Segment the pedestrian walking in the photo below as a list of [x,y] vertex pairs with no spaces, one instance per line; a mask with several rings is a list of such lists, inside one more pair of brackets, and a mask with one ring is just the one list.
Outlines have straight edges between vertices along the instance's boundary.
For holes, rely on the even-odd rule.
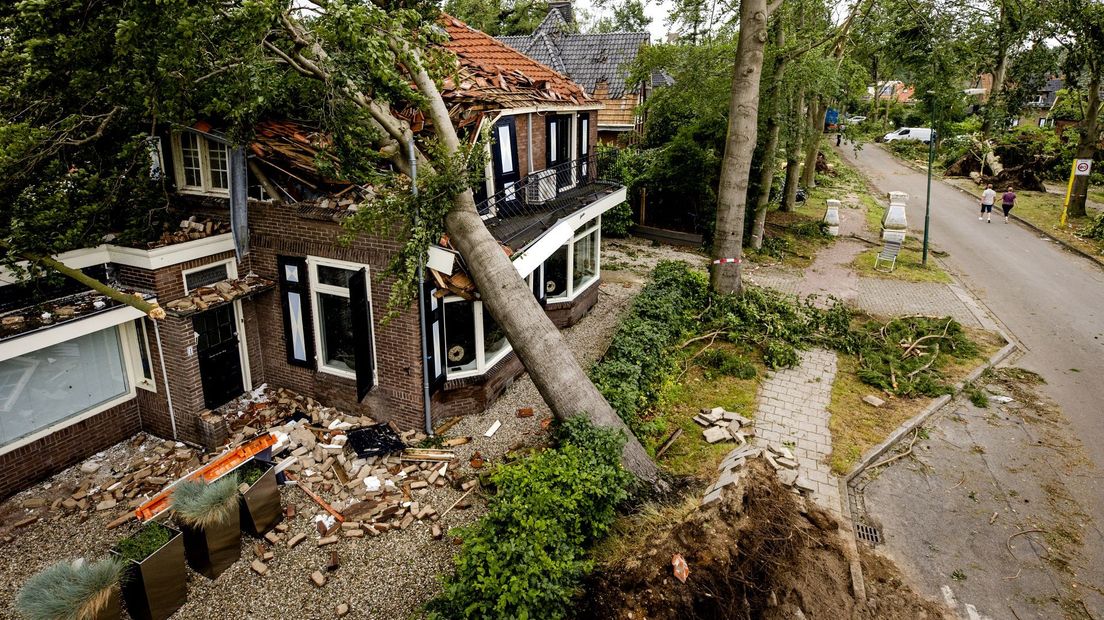
[[1009,219],[1009,214],[1013,207],[1016,199],[1016,195],[1013,190],[1013,186],[1009,186],[1006,191],[1002,196],[1002,207],[1004,215],[1004,220],[1007,225]]
[[988,184],[983,192],[981,199],[981,210],[979,214],[979,222],[985,217],[988,223],[991,223],[991,216],[992,210],[996,197],[996,193],[993,189],[991,184]]

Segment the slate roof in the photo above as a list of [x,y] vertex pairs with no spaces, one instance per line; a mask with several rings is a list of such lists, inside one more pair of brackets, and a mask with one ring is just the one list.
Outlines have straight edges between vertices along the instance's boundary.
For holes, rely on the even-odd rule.
[[590,103],[591,99],[578,84],[559,72],[444,13],[441,20],[449,39],[442,45],[459,58],[458,76],[444,80],[442,95],[450,103],[483,103],[490,107],[506,108],[527,106],[536,103],[561,103],[571,105]]
[[624,97],[627,92],[633,92],[635,88],[626,84],[628,65],[634,61],[641,47],[649,42],[649,34],[645,32],[628,32],[581,34],[571,33],[561,11],[552,9],[531,36],[502,36],[498,40],[526,55],[568,76],[584,88],[587,93],[594,93],[599,82],[607,82],[610,98],[617,99]]

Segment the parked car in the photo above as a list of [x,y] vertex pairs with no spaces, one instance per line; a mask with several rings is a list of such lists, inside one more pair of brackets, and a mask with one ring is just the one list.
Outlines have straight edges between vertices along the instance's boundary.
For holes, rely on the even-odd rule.
[[920,141],[926,143],[930,142],[932,138],[932,129],[928,128],[903,127],[895,131],[886,134],[883,138],[883,142],[889,142],[901,140],[904,141]]
[[858,115],[853,115],[845,118],[845,123],[851,125],[857,124],[863,122],[868,118],[866,116]]

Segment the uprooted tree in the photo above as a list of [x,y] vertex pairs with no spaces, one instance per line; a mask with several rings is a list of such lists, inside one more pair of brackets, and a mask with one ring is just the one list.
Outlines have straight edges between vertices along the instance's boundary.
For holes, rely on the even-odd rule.
[[[306,115],[332,134],[341,175],[379,188],[389,207],[400,207],[405,244],[395,266],[405,291],[414,289],[413,275],[428,243],[445,230],[469,267],[483,300],[557,418],[585,415],[598,425],[621,429],[629,439],[623,454],[623,465],[641,479],[660,486],[657,467],[593,384],[479,216],[470,187],[467,161],[473,149],[458,138],[439,90],[439,80],[455,71],[455,59],[438,45],[443,39],[439,12],[431,2],[396,3],[349,0],[302,2],[279,0],[201,4],[174,0],[139,6],[120,1],[107,3],[88,13],[82,0],[48,0],[0,8],[0,37],[7,42],[0,56],[2,124],[0,128],[0,237],[10,251],[8,258],[44,256],[98,242],[104,233],[127,222],[140,228],[151,209],[168,203],[166,189],[148,180],[142,128],[164,123],[188,124],[202,117],[224,119],[231,140],[246,142],[256,121],[266,116]],[[433,131],[415,135],[401,111],[420,110]],[[411,160],[416,161],[419,193],[410,192]]]

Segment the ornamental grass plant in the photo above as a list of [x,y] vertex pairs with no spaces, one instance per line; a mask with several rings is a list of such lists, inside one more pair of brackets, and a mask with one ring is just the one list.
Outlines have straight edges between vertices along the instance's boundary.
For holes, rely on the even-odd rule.
[[239,479],[235,472],[212,483],[201,481],[183,481],[173,491],[172,507],[181,522],[194,528],[203,529],[222,524],[235,517],[235,509],[238,505],[239,499],[238,491]]
[[15,606],[18,613],[28,620],[92,620],[109,602],[112,590],[118,583],[124,565],[122,561],[113,557],[94,563],[81,559],[56,563],[29,579],[17,595]]

